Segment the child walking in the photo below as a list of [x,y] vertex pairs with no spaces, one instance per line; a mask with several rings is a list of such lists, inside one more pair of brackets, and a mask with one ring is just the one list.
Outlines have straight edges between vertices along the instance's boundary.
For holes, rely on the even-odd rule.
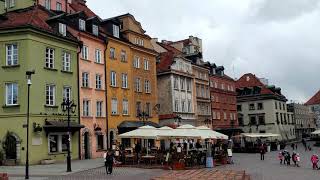
[[311,160],[312,166],[314,170],[318,169],[318,162],[319,160],[318,155],[314,154],[311,156]]

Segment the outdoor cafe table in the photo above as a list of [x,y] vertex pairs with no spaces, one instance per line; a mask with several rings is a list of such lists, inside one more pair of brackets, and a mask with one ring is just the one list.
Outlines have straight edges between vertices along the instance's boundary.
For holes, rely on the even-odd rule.
[[148,161],[149,162],[150,166],[153,159],[154,161],[156,157],[152,155],[146,155],[141,157],[144,161],[146,165]]

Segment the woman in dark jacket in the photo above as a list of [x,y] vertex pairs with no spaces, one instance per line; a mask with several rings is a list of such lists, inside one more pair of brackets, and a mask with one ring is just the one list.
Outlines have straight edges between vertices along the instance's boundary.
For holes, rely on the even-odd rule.
[[113,166],[114,157],[112,152],[110,151],[112,150],[108,150],[107,153],[104,154],[105,164],[107,174],[112,174]]

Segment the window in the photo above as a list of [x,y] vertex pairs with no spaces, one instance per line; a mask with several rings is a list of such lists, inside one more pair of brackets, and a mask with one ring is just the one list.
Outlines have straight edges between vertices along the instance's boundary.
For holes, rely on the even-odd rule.
[[62,11],[62,4],[59,2],[57,2],[56,5],[56,10],[58,11]]
[[59,23],[59,33],[64,36],[66,36],[66,25],[62,23]]
[[140,78],[136,78],[135,81],[135,88],[136,92],[141,92],[141,79]]
[[255,116],[251,116],[250,119],[250,125],[256,125],[257,124],[256,119],[256,117]]
[[187,91],[191,91],[191,79],[187,79]]
[[102,82],[101,75],[97,74],[96,75],[96,89],[102,89]]
[[50,48],[46,48],[46,62],[45,66],[46,68],[50,68],[53,69],[54,67],[54,49]]
[[113,25],[113,36],[119,38],[119,26],[115,25]]
[[280,101],[279,103],[279,108],[281,111],[281,106],[282,108]]
[[85,46],[85,44],[82,48],[82,58],[86,60],[88,60],[89,56],[89,50],[88,46]]
[[242,117],[238,117],[238,120],[239,126],[244,126],[243,118]]
[[178,86],[180,85],[178,85],[179,81],[177,76],[175,76],[174,79],[174,89],[179,89],[179,87]]
[[103,116],[102,112],[103,106],[103,102],[101,101],[97,101],[96,104],[96,116],[98,117],[102,117]]
[[111,107],[112,115],[118,114],[118,102],[116,98],[112,98]]
[[242,106],[241,105],[237,105],[237,111],[242,111]]
[[82,87],[89,87],[89,73],[85,72],[83,72],[82,75]]
[[277,102],[275,102],[275,109],[277,109]]
[[188,112],[192,112],[191,105],[191,100],[188,100]]
[[224,84],[221,84],[221,89],[224,90],[225,89]]
[[175,100],[175,107],[174,105],[175,109],[175,112],[178,112],[179,110],[179,101],[177,100]]
[[117,86],[116,73],[117,72],[111,71],[111,86],[116,87]]
[[128,105],[129,106],[128,100],[127,99],[123,99],[122,106],[122,114],[124,115],[128,115],[129,113],[128,114],[129,109]]
[[216,119],[216,112],[214,111],[212,111],[212,119]]
[[279,113],[276,113],[276,119],[278,125],[279,123]]
[[215,88],[218,88],[218,83],[216,81],[214,84]]
[[70,72],[71,70],[71,54],[66,52],[63,53],[63,58],[62,56],[63,60],[62,63],[63,67],[63,71],[67,71]]
[[49,151],[50,153],[54,153],[59,151],[58,148],[58,135],[50,135],[48,136],[49,144]]
[[122,76],[122,88],[128,88],[128,75],[123,73]]
[[258,119],[260,125],[265,125],[265,117],[263,116],[259,116]]
[[249,110],[255,110],[255,105],[253,104],[249,104]]
[[5,0],[5,5],[4,3],[5,7],[6,8],[13,8],[15,5],[15,0]]
[[149,70],[149,61],[146,59],[144,59],[144,70]]
[[222,113],[224,114],[224,120],[227,120],[227,113],[226,112]]
[[263,110],[263,103],[258,103],[258,105],[257,109],[259,110]]
[[127,58],[126,51],[125,50],[121,50],[121,62],[127,62]]
[[103,141],[104,137],[103,135],[97,135],[97,150],[102,150],[104,147],[104,139]]
[[71,93],[71,87],[67,87],[67,86],[63,88],[63,99],[65,100],[69,100],[69,102],[72,98],[71,97],[72,94]]
[[180,78],[180,82],[181,90],[185,90],[185,78]]
[[17,44],[7,44],[6,47],[6,65],[8,66],[17,65],[18,63],[18,48]]
[[141,102],[136,102],[136,115],[139,116],[141,112]]
[[51,10],[51,0],[45,0],[45,8],[49,10]]
[[112,48],[111,46],[110,51],[110,59],[115,59],[116,58],[115,55],[116,57],[115,52],[115,48]]
[[217,112],[217,119],[220,119],[220,112]]
[[96,25],[92,25],[92,31],[95,36],[98,36],[99,34],[99,27]]
[[101,50],[100,49],[96,49],[95,52],[95,62],[100,64],[101,62]]
[[46,85],[46,105],[50,106],[54,106],[55,104],[55,85]]
[[284,102],[283,105],[283,110],[286,110],[286,107]]
[[90,101],[88,100],[83,100],[83,116],[89,117],[90,115]]
[[146,104],[146,113],[148,117],[151,117],[151,105],[148,101]]
[[186,112],[186,110],[185,107],[186,109],[185,104],[185,100],[182,100],[181,102],[182,112]]
[[135,64],[133,64],[135,68],[140,68],[140,57],[136,56],[134,58],[134,62],[133,63]]
[[86,21],[82,19],[79,19],[79,30],[84,31],[85,31],[86,27]]
[[5,84],[6,88],[6,105],[17,105],[18,103],[18,87],[17,83],[7,83]]
[[150,81],[149,80],[145,80],[145,92],[147,93],[151,93]]

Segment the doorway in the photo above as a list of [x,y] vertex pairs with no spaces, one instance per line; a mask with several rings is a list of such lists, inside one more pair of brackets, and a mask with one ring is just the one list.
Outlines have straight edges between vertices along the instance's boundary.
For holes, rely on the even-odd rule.
[[90,159],[90,155],[89,148],[90,145],[89,140],[89,134],[90,133],[86,132],[84,134],[84,158],[86,159]]
[[16,160],[17,158],[17,142],[16,138],[12,135],[8,134],[5,141],[5,151],[6,159],[9,160]]

